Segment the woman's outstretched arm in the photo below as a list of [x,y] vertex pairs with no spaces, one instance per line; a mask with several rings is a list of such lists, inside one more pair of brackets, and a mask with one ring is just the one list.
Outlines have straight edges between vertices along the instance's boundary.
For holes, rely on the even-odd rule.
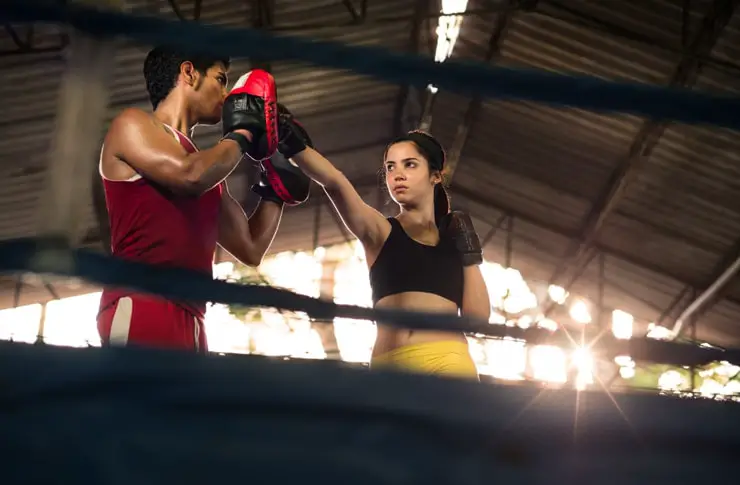
[[[335,167],[331,162],[318,152],[310,147],[312,144],[305,129],[300,125],[289,114],[281,117],[281,131],[280,150],[283,155],[290,159],[309,177],[324,188],[346,226],[365,247],[376,248],[383,244],[390,231],[390,224],[381,213],[364,202],[354,187],[344,174]],[[288,111],[283,109],[283,113]]]

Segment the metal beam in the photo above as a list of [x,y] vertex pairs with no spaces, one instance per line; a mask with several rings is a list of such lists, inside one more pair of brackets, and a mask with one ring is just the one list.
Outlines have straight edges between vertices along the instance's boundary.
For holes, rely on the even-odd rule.
[[52,298],[54,300],[58,300],[61,298],[60,297],[55,288],[49,282],[45,281],[44,281],[43,285],[44,287]]
[[[582,242],[578,233],[558,226],[549,221],[521,212],[518,208],[490,199],[482,197],[465,188],[459,186],[452,189],[452,194],[464,199],[477,205],[481,205],[513,217],[524,223],[532,225],[561,237]],[[658,276],[667,278],[688,286],[700,286],[698,281],[692,281],[685,275],[678,274],[669,269],[658,266],[653,262],[598,243],[593,243],[593,249],[608,256],[639,268],[644,269]],[[470,211],[473,216],[479,218],[474,211]]]
[[14,26],[8,23],[4,23],[3,26],[6,31],[13,41],[19,50],[28,50],[32,42],[23,40],[20,36],[16,30]]
[[493,239],[503,223],[508,219],[510,219],[509,215],[503,214],[505,215],[500,216],[497,221],[493,224],[486,235],[482,238],[481,243],[481,247],[485,248],[489,242]]
[[179,7],[175,0],[168,0],[168,2],[173,12],[180,21],[186,20],[186,18]]
[[[674,338],[680,336],[685,329],[689,319],[695,322],[699,318],[716,304],[722,297],[727,287],[740,271],[740,239],[733,246],[720,260],[713,270],[712,274],[702,286],[700,297],[690,299],[683,305],[673,327]],[[686,287],[683,292],[694,290],[690,287]]]
[[[372,16],[366,15],[363,19],[361,14],[361,22],[356,22],[352,20],[347,22],[331,23],[324,22],[285,24],[273,27],[271,30],[284,32],[289,31],[315,31],[319,30],[344,29],[357,26],[358,24],[367,25],[407,24],[415,19],[415,15],[400,15]],[[504,11],[507,7],[494,4],[484,8],[474,9],[469,9],[456,15],[466,17],[484,16],[493,13]],[[435,20],[445,15],[439,11],[433,12],[428,12],[422,15],[421,21],[431,20]],[[425,0],[424,4],[438,3]]]
[[18,274],[15,278],[14,292],[13,301],[13,308],[17,308],[20,303],[20,298],[23,287],[23,274]]
[[[448,185],[451,186],[456,169],[459,163],[460,156],[467,140],[470,128],[475,121],[482,106],[483,98],[479,97],[473,97],[468,103],[463,119],[456,129],[456,134],[454,139],[447,154],[447,160],[445,171]],[[509,5],[510,9],[499,13],[488,43],[488,48],[483,61],[488,64],[495,60],[500,55],[502,43],[508,32],[515,11],[515,4],[516,0],[509,0]]]
[[[407,53],[419,54],[420,50],[422,26],[424,19],[424,15],[428,12],[430,3],[426,0],[416,0],[414,7],[414,14],[409,37],[406,48]],[[405,83],[399,90],[394,109],[391,138],[398,136],[404,132],[404,112],[411,93],[411,86]]]
[[352,19],[352,23],[358,24],[362,22],[362,18],[360,13],[355,8],[351,0],[342,0],[343,4],[348,11]]
[[[255,29],[265,30],[273,28],[273,2],[270,0],[252,0],[252,24]],[[252,68],[256,68],[271,72],[271,64],[268,59],[253,57],[250,60]]]
[[23,54],[35,54],[59,52],[66,48],[69,44],[69,36],[63,32],[58,35],[58,44],[53,46],[38,48],[34,46],[34,36],[35,32],[33,24],[27,25],[25,31],[25,35],[22,36],[15,26],[4,22],[3,27],[11,38],[16,47],[15,49],[8,49],[0,50],[0,58]]
[[[585,264],[590,249],[594,244],[607,217],[612,213],[623,196],[626,188],[649,157],[669,123],[665,121],[648,119],[644,123],[632,143],[627,156],[612,173],[606,188],[583,222],[577,242],[570,246],[552,276],[550,282],[555,285],[570,274],[579,272]],[[691,87],[695,82],[701,67],[698,57],[707,55],[712,49],[721,33],[728,23],[740,0],[715,0],[702,22],[702,26],[683,55],[668,83],[669,87]]]
[[[588,29],[593,31],[606,33],[614,37],[625,40],[633,44],[641,45],[660,50],[666,53],[682,55],[690,41],[690,28],[688,23],[684,22],[682,26],[682,36],[684,31],[688,37],[687,42],[672,43],[663,39],[644,34],[624,27],[606,18],[600,18],[582,12],[571,6],[561,3],[556,0],[547,0],[546,5],[548,12],[537,12],[537,14],[553,19]],[[714,58],[708,55],[697,55],[697,60],[703,64],[708,65],[734,75],[740,74],[740,65],[723,59]],[[682,17],[686,17],[682,11]]]

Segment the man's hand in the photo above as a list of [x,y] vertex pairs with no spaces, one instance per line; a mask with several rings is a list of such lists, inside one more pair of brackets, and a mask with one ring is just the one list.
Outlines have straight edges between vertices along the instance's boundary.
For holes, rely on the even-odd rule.
[[254,185],[251,189],[264,200],[269,200],[281,204],[287,204],[293,206],[298,205],[306,201],[309,196],[311,179],[281,153],[276,153],[268,160],[264,160],[261,164],[261,178],[260,183]]
[[[278,150],[278,131],[277,94],[274,78],[265,71],[257,69],[249,72],[241,77],[225,100],[222,115],[222,124],[224,139],[230,139],[238,142],[243,153],[256,161],[268,160]],[[245,135],[241,130],[245,130],[251,134],[251,138]]]
[[304,126],[296,120],[293,114],[283,105],[278,102],[279,122],[279,133],[280,137],[278,150],[287,158],[291,158],[304,150],[308,147],[314,148],[313,143]]

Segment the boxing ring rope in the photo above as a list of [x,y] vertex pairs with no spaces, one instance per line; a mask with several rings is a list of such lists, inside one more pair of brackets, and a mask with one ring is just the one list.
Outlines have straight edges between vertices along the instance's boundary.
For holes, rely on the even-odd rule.
[[[3,483],[72,483],[195,483],[246,480],[262,483],[294,483],[315,477],[325,483],[598,483],[654,484],[657,478],[679,484],[722,479],[735,472],[734,453],[740,443],[740,408],[732,403],[633,395],[611,397],[599,392],[541,391],[529,388],[485,386],[450,379],[350,368],[334,363],[191,355],[130,349],[70,349],[2,343],[0,349],[0,452],[8,464]],[[354,71],[391,82],[435,86],[452,92],[496,98],[525,100],[597,111],[611,111],[740,129],[740,99],[688,91],[452,61],[440,65],[429,59],[368,48],[277,36],[249,29],[232,29],[97,10],[78,5],[6,0],[0,8],[2,20],[65,23],[101,39],[124,34],[144,43],[171,43],[240,58],[256,54],[274,59],[296,59]],[[0,242],[0,271],[46,273],[80,278],[103,285],[125,286],[178,299],[289,309],[326,321],[336,317],[372,320],[407,328],[461,330],[478,335],[519,338],[532,342],[548,341],[554,336],[545,330],[502,327],[468,318],[340,305],[269,287],[240,285],[219,281],[182,270],[155,268],[76,248],[68,232],[61,240],[44,238]],[[740,351],[642,339],[623,341],[605,338],[603,348],[617,355],[689,366],[720,360],[740,362]]]
[[607,81],[585,76],[575,76],[549,73],[544,71],[495,67],[475,62],[449,60],[441,64],[427,57],[391,52],[385,49],[365,46],[350,46],[337,43],[276,35],[259,30],[226,28],[186,21],[174,21],[153,17],[112,12],[71,4],[65,7],[56,3],[42,3],[19,0],[4,0],[0,13],[4,21],[66,23],[84,32],[106,37],[122,34],[147,44],[171,43],[192,51],[236,57],[249,57],[254,55],[275,60],[299,60],[333,68],[345,69],[393,83],[426,86],[431,84],[440,89],[468,96],[478,95],[490,98],[523,100],[604,112],[614,111],[687,123],[707,123],[740,130],[740,99],[681,89],[661,87],[644,84]]
[[[98,284],[131,288],[177,300],[210,302],[255,307],[271,307],[303,313],[316,320],[325,321],[341,318],[381,321],[388,325],[419,330],[447,330],[452,325],[456,330],[489,337],[511,337],[534,343],[552,342],[553,334],[548,330],[532,327],[526,329],[492,325],[488,322],[470,317],[387,309],[375,309],[335,303],[297,294],[291,291],[262,285],[243,285],[215,280],[199,273],[180,269],[153,267],[145,264],[126,261],[85,249],[71,250],[72,267],[66,259],[61,261],[48,257],[38,258],[39,251],[48,251],[54,241],[40,244],[37,238],[0,242],[0,272],[17,272],[30,270],[36,273],[48,273],[70,277],[78,277]],[[623,340],[605,336],[600,339],[599,347],[612,355],[630,355],[637,360],[688,366],[706,364],[715,361],[727,361],[740,364],[740,350],[713,347],[705,348],[687,344],[646,339]],[[565,343],[569,343],[562,334],[557,334]]]

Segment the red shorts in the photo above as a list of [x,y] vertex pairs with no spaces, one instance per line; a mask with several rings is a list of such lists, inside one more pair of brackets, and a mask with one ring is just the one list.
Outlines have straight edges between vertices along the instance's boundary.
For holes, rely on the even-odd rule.
[[207,352],[207,342],[202,320],[180,306],[166,300],[150,296],[137,294],[122,297],[101,310],[97,318],[98,329],[103,345],[124,346],[128,345]]

